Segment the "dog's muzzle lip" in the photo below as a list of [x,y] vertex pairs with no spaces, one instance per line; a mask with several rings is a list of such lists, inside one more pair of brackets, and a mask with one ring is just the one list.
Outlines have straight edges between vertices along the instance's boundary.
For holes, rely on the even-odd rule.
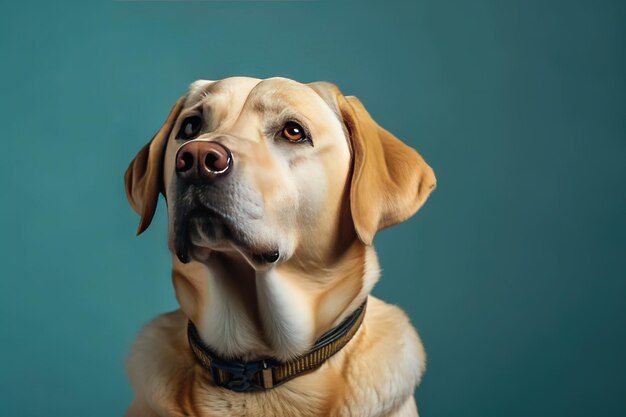
[[218,219],[226,226],[227,222],[225,216],[217,210],[202,204],[196,203],[194,207],[184,211],[179,210],[174,222],[174,248],[179,261],[187,264],[190,260],[190,250],[192,246],[191,238],[192,228],[195,219]]
[[[174,223],[174,237],[173,244],[176,255],[180,262],[184,264],[190,262],[191,258],[192,250],[195,246],[192,240],[192,233],[212,234],[208,228],[213,227],[218,223],[221,234],[221,238],[227,241],[246,258],[253,264],[260,266],[274,264],[280,259],[280,251],[276,248],[268,248],[268,250],[259,250],[252,247],[241,239],[235,231],[237,227],[233,227],[234,219],[216,208],[200,203],[196,203],[193,208],[187,210],[176,216]],[[202,229],[199,231],[195,231],[191,229],[194,224]],[[196,224],[201,221],[201,225]]]
[[277,249],[276,251],[272,251],[263,253],[255,254],[252,255],[252,259],[256,262],[260,264],[269,264],[277,262],[280,257],[280,253]]

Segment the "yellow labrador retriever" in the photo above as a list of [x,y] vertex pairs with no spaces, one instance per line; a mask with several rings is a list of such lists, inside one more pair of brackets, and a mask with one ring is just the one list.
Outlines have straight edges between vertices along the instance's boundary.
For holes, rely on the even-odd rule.
[[127,198],[140,217],[139,234],[152,222],[160,192],[164,194],[168,206],[169,247],[173,255],[172,277],[180,310],[157,317],[139,333],[126,365],[136,395],[126,416],[417,416],[413,393],[425,369],[425,354],[419,338],[403,311],[369,295],[380,274],[372,239],[378,230],[404,221],[423,205],[436,182],[433,171],[417,152],[377,125],[357,98],[344,96],[330,83],[303,84],[284,78],[259,79],[238,77],[215,81],[195,81],[185,96],[176,102],[160,131],[135,157],[125,175]]

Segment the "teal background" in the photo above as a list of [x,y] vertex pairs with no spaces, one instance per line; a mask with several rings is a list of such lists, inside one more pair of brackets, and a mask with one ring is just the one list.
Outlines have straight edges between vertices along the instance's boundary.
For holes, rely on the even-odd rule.
[[419,150],[437,172],[438,188],[423,209],[410,221],[381,233],[376,240],[384,275],[373,293],[406,309],[422,335],[428,354],[428,372],[416,394],[422,416],[626,416],[626,5],[618,1],[317,1],[295,2],[161,2],[5,3],[0,14],[1,221],[0,336],[0,416],[121,416],[132,395],[123,370],[123,359],[139,327],[153,316],[176,307],[170,280],[163,204],[152,227],[138,239],[134,237],[138,219],[125,200],[122,177],[128,162],[161,124],[174,101],[194,79],[246,75],[264,77],[279,75],[303,81],[330,80],[362,100],[377,121]]

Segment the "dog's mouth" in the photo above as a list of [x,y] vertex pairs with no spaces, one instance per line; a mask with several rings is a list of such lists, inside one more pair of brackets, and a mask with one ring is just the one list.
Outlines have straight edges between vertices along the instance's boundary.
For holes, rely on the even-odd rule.
[[190,252],[195,243],[196,246],[203,241],[208,241],[212,238],[215,240],[217,229],[216,225],[213,219],[221,218],[220,214],[208,207],[197,204],[197,206],[185,211],[178,209],[174,224],[174,249],[179,260],[183,263],[188,263],[190,260]]
[[202,258],[197,255],[199,249],[220,250],[235,250],[242,254],[253,266],[260,266],[275,263],[280,259],[280,251],[276,248],[258,248],[253,244],[249,242],[249,233],[242,231],[239,222],[223,210],[213,207],[196,200],[191,204],[177,204],[173,230],[173,248],[180,262],[187,263],[193,258]]

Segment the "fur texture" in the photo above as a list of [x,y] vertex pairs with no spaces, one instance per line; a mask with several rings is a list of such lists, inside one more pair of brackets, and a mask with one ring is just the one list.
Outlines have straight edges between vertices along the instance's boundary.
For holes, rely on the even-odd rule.
[[[161,129],[131,163],[125,176],[128,201],[141,217],[139,233],[149,227],[161,191],[168,201],[169,246],[172,252],[172,278],[181,310],[158,317],[141,331],[126,364],[136,396],[126,416],[417,416],[413,394],[425,368],[425,355],[422,344],[403,312],[368,295],[381,274],[372,241],[378,230],[401,222],[421,208],[435,184],[435,175],[419,154],[376,123],[356,97],[344,97],[335,85],[324,83],[303,84],[282,78],[260,79],[236,77],[218,81],[194,81],[186,95],[176,102]],[[203,341],[222,357],[253,360],[269,356],[286,362],[306,352],[314,341],[349,315],[369,296],[369,305],[361,328],[344,349],[324,363],[321,368],[265,392],[237,393],[213,385],[210,376],[194,361],[186,339],[186,320],[192,319]],[[231,152],[233,163],[228,175],[202,183],[185,181],[175,170],[178,150],[191,140],[199,143],[216,142]],[[181,134],[189,120],[202,120],[194,137],[181,140]],[[284,132],[289,124],[297,123],[304,137],[297,141],[286,140]],[[176,256],[182,243],[191,255],[189,263]],[[265,252],[279,255],[276,261],[263,261]]]

